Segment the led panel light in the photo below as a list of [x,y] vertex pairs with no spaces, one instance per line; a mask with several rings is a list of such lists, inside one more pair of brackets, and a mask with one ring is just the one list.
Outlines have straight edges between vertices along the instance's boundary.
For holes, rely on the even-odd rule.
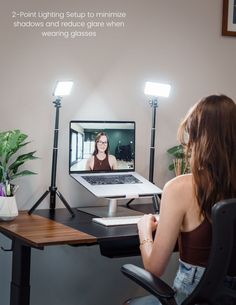
[[73,84],[73,81],[58,81],[55,88],[53,95],[56,96],[65,96],[70,94]]
[[153,82],[146,82],[144,92],[147,95],[159,97],[168,97],[170,93],[171,86],[169,84],[165,84]]

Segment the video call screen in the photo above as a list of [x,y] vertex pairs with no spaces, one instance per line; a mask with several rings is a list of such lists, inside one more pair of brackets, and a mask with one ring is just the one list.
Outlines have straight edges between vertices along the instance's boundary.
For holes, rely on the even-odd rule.
[[[97,151],[98,151],[102,145],[104,149],[109,146],[107,153],[111,155],[116,164],[116,172],[123,171],[134,171],[135,167],[135,122],[131,121],[127,121],[123,122],[119,121],[74,121],[76,120],[70,122],[70,133],[69,156],[69,169],[70,173],[99,172],[102,170],[92,170],[88,168],[88,163]],[[103,141],[97,139],[101,133],[106,135],[101,138]]]

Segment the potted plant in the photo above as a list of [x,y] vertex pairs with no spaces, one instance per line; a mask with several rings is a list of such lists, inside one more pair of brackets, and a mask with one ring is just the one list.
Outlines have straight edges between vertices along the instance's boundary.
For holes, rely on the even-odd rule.
[[190,169],[188,160],[186,157],[184,149],[182,145],[181,144],[172,147],[166,151],[172,156],[172,162],[169,166],[169,170],[174,172],[176,176],[179,175],[180,175],[191,172],[190,171]]
[[14,130],[10,131],[0,132],[0,218],[4,220],[8,220],[13,218],[18,215],[18,210],[16,204],[15,197],[15,193],[18,187],[11,182],[16,178],[23,176],[35,174],[34,172],[27,170],[21,170],[21,167],[25,162],[38,158],[34,156],[35,151],[23,154],[19,154],[18,152],[21,148],[29,143],[25,141],[28,136],[19,130]]

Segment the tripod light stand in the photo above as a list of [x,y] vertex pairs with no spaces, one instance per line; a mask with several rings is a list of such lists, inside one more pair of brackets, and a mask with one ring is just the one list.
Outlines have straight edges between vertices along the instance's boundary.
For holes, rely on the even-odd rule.
[[[149,101],[150,105],[152,109],[152,117],[151,138],[150,149],[149,170],[149,181],[153,183],[155,182],[153,180],[154,172],[155,148],[155,144],[156,122],[156,110],[158,106],[158,97],[168,97],[170,92],[171,86],[168,84],[163,84],[152,82],[146,82],[144,92],[147,95],[152,97]],[[153,196],[153,201],[154,207],[156,211],[159,211],[159,197],[156,195]]]
[[68,203],[61,193],[58,190],[56,186],[56,182],[57,160],[58,146],[59,124],[59,111],[61,107],[61,102],[62,96],[67,95],[70,93],[73,83],[72,81],[68,81],[66,82],[58,82],[55,90],[53,95],[56,96],[56,100],[54,101],[53,102],[55,106],[56,110],[55,122],[54,135],[54,139],[52,159],[51,180],[51,184],[48,190],[46,190],[43,194],[28,212],[28,214],[31,214],[47,196],[49,193],[50,197],[50,211],[52,214],[55,210],[56,202],[56,194],[73,217],[75,215]]

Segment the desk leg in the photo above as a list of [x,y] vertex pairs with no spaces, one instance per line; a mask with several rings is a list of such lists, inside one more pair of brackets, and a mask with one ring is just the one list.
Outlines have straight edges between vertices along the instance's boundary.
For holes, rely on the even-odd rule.
[[31,252],[31,248],[22,244],[22,243],[14,239],[13,243],[12,270],[11,292],[10,299],[10,305],[30,305],[30,264]]

